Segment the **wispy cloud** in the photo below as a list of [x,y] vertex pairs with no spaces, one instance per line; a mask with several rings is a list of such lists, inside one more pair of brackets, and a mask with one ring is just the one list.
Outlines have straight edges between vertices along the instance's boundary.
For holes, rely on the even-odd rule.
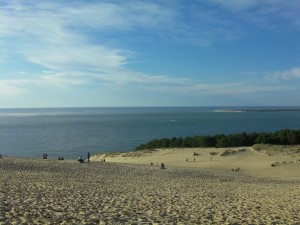
[[25,93],[29,91],[33,87],[41,87],[47,89],[59,88],[60,89],[67,89],[71,88],[75,86],[99,86],[97,87],[106,86],[115,86],[131,88],[137,86],[141,88],[158,87],[168,87],[181,86],[188,81],[186,79],[174,78],[162,75],[163,76],[152,76],[145,74],[131,71],[123,69],[121,72],[121,70],[117,73],[102,73],[80,72],[63,72],[45,71],[41,74],[31,79],[14,79],[0,80],[0,93],[8,95],[20,95]]
[[[79,1],[70,3],[58,1],[30,1],[26,2],[8,1],[0,7],[0,37],[14,41],[16,48],[9,50],[22,54],[30,61],[53,69],[64,64],[74,64],[85,61],[93,62],[98,57],[98,67],[104,67],[104,65],[118,65],[126,64],[134,52],[109,46],[111,40],[117,41],[119,35],[134,34],[137,30],[145,34],[144,39],[153,35],[167,40],[182,41],[198,45],[208,45],[221,39],[236,39],[248,32],[243,29],[243,22],[254,20],[252,24],[265,24],[279,26],[283,23],[276,20],[275,24],[272,18],[284,21],[289,21],[295,24],[299,23],[300,4],[291,3],[296,1],[268,0],[259,1],[255,0],[210,0],[201,2],[186,4],[176,2],[170,3],[142,1],[94,2]],[[240,13],[244,16],[225,13],[220,13],[212,8],[210,2],[221,6],[226,10]],[[83,54],[88,60],[82,59]],[[75,56],[71,59],[68,55]],[[113,35],[118,34],[116,39]],[[247,13],[250,9],[251,13]]]
[[299,67],[295,67],[291,69],[290,70],[280,71],[275,72],[266,74],[265,78],[271,80],[289,80],[295,78],[300,78],[300,69]]
[[13,95],[11,96],[21,95],[29,91],[33,87],[40,87],[46,90],[55,88],[64,89],[69,89],[75,86],[99,86],[97,87],[106,86],[116,86],[128,88],[139,88],[139,90],[151,90],[156,92],[167,93],[202,95],[229,96],[250,94],[255,93],[264,93],[284,90],[289,88],[281,85],[277,86],[250,84],[252,83],[227,83],[211,84],[196,82],[193,80],[181,78],[174,78],[167,76],[150,76],[146,74],[123,70],[117,74],[104,74],[96,75],[93,73],[67,73],[46,71],[35,79],[24,79],[4,80],[0,80],[0,93],[7,95]]
[[[244,82],[236,83],[225,83],[209,84],[183,78],[172,78],[171,74],[165,75],[151,74],[130,70],[127,67],[136,54],[133,50],[121,48],[122,44],[118,38],[130,34],[134,36],[137,32],[146,39],[153,37],[178,42],[185,42],[198,46],[207,46],[218,40],[238,38],[248,31],[243,30],[243,23],[248,22],[255,24],[259,21],[268,26],[280,26],[286,22],[300,27],[299,20],[300,6],[299,1],[269,0],[217,0],[195,1],[185,5],[186,1],[118,1],[70,1],[30,1],[3,1],[0,7],[0,46],[7,59],[15,57],[22,57],[24,61],[41,66],[52,72],[43,73],[24,79],[6,79],[0,81],[0,93],[11,95],[20,95],[33,86],[49,88],[67,88],[75,86],[104,85],[135,87],[164,91],[184,93],[228,95],[239,94],[247,94],[257,92],[269,92],[282,89],[282,87],[248,85]],[[290,70],[274,73],[268,78],[277,79],[288,79],[300,76],[299,68],[296,67]],[[223,9],[222,13],[214,9],[212,5]],[[281,22],[276,24],[269,15]],[[4,63],[5,59],[1,56],[0,63]]]
[[27,56],[27,59],[32,62],[37,64],[42,65],[49,69],[53,69],[61,71],[86,71],[105,72],[114,70],[124,66],[127,62],[130,57],[131,52],[114,49],[110,49],[104,46],[97,46],[78,44],[73,43],[73,45],[69,43],[65,43],[65,45],[55,46],[46,46],[43,48],[30,48],[23,51]]
[[[127,65],[135,54],[133,51],[112,47],[106,37],[116,33],[119,35],[138,30],[144,30],[146,34],[163,35],[167,33],[165,39],[182,40],[201,45],[208,43],[219,35],[225,36],[225,29],[220,29],[223,20],[219,19],[219,28],[216,32],[209,28],[211,23],[217,21],[213,14],[205,13],[205,9],[199,16],[189,18],[189,21],[193,21],[192,26],[181,21],[182,16],[188,15],[181,12],[177,5],[172,3],[159,3],[144,1],[124,2],[99,2],[89,3],[85,2],[67,3],[63,5],[61,1],[42,2],[36,1],[30,1],[25,3],[16,1],[9,1],[0,8],[0,18],[2,22],[0,26],[0,36],[6,41],[1,45],[5,49],[9,46],[14,46],[9,52],[18,56],[23,56],[26,61],[42,66],[55,72],[47,75],[41,73],[39,77],[19,81],[19,82],[6,80],[2,81],[2,85],[19,86],[23,85],[23,89],[30,84],[35,85],[46,85],[60,87],[74,85],[94,83],[109,83],[119,85],[150,85],[154,86],[173,85],[179,85],[185,83],[185,79],[179,78],[175,79],[164,75],[152,75],[126,69]],[[20,93],[20,89],[15,89],[16,93]],[[198,27],[197,21],[201,23]]]
[[286,89],[288,88],[284,86],[264,85],[259,85],[251,83],[247,83],[243,82],[244,83],[234,83],[212,84],[196,84],[184,87],[182,92],[186,92],[204,95],[223,96],[224,96],[247,95],[257,93],[265,93],[277,91],[281,91]]
[[293,29],[300,29],[299,15],[300,11],[300,4],[299,0],[292,1],[280,0],[209,0],[213,3],[220,6],[236,15],[240,20],[251,23],[256,26],[261,27],[267,28],[284,30],[292,28]]
[[2,95],[9,96],[17,96],[21,95],[28,90],[28,87],[25,86],[29,84],[31,85],[32,84],[32,80],[28,80],[22,79],[14,80],[10,79],[12,80],[0,80],[0,92]]

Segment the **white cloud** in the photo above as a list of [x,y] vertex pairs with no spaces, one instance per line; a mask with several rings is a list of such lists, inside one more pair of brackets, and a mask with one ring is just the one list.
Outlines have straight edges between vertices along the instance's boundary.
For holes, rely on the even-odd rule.
[[96,29],[121,30],[125,31],[133,29],[154,29],[158,26],[165,26],[168,21],[172,21],[176,13],[172,8],[161,7],[161,5],[149,2],[135,1],[121,1],[123,2],[114,3],[100,2],[93,4],[85,4],[78,7],[67,7],[62,9],[62,13],[69,16],[67,18],[72,18],[69,23],[79,25],[83,27],[86,26],[90,28]]
[[132,51],[111,47],[110,40],[117,39],[115,32],[125,33],[132,30],[141,29],[153,31],[157,29],[160,30],[168,27],[168,21],[171,22],[174,16],[172,9],[161,7],[160,5],[148,2],[125,2],[114,3],[98,2],[94,3],[80,2],[69,4],[65,2],[44,2],[34,1],[29,3],[15,2],[9,2],[0,8],[0,36],[4,41],[0,43],[1,49],[6,49],[12,55],[22,56],[28,61],[35,64],[41,65],[49,69],[61,71],[96,70],[94,71],[110,72],[118,70],[130,61],[134,54]]
[[49,69],[53,69],[61,71],[87,71],[85,70],[101,71],[105,72],[114,70],[124,66],[127,62],[130,57],[131,53],[129,52],[107,48],[103,46],[98,46],[80,45],[82,44],[74,45],[76,44],[71,45],[67,43],[63,46],[46,46],[42,49],[33,47],[29,49],[24,50],[24,52],[27,56],[27,59],[31,62],[44,66]]
[[19,95],[32,90],[36,87],[40,88],[49,89],[57,88],[62,89],[71,89],[75,86],[95,86],[97,87],[108,86],[112,88],[117,87],[122,87],[126,89],[138,88],[140,90],[151,90],[160,93],[173,93],[182,94],[205,95],[227,95],[229,96],[241,94],[242,95],[247,94],[271,92],[288,89],[283,86],[256,85],[249,83],[234,83],[212,84],[206,84],[187,79],[179,78],[174,78],[167,76],[150,76],[146,74],[123,70],[116,74],[103,73],[95,75],[94,73],[67,73],[46,71],[36,79],[0,80],[0,93],[8,95]]
[[118,72],[112,73],[79,72],[63,72],[45,71],[41,74],[35,76],[37,77],[30,79],[22,79],[0,80],[0,92],[9,95],[19,95],[34,89],[38,87],[49,89],[57,88],[62,89],[70,89],[75,86],[96,86],[100,87],[102,86],[119,87],[121,86],[129,88],[136,86],[139,86],[140,88],[153,87],[166,87],[181,86],[188,81],[186,79],[182,79],[165,76],[152,76],[145,74],[131,71],[120,68]]
[[[146,37],[152,35],[169,40],[186,41],[198,45],[208,45],[218,39],[229,39],[239,37],[243,30],[237,19],[229,14],[218,13],[202,2],[199,6],[171,3],[158,3],[147,1],[93,2],[80,1],[69,3],[65,1],[31,1],[27,2],[9,1],[0,7],[0,46],[7,55],[12,54],[6,58],[21,55],[27,61],[54,71],[41,74],[36,78],[15,80],[0,80],[0,93],[11,95],[22,94],[32,87],[65,88],[81,85],[102,85],[109,84],[113,86],[121,85],[128,86],[135,86],[163,91],[203,94],[245,94],[278,90],[281,87],[259,86],[249,85],[241,83],[215,84],[203,84],[182,78],[174,78],[163,75],[151,75],[126,69],[126,66],[130,61],[135,53],[129,50],[113,46],[109,41],[109,37],[115,40],[124,35],[142,31]],[[261,1],[255,0],[210,0],[232,12],[239,12],[245,15],[245,20],[260,20],[270,24],[269,15],[277,15],[276,18],[282,18],[295,23],[298,19],[299,6],[292,7],[292,1],[270,0]],[[278,72],[272,75],[273,79],[289,79],[293,77],[299,77],[299,67],[288,71]],[[255,10],[253,14],[243,12]],[[117,37],[112,36],[117,33]],[[190,14],[186,12],[194,12]]]
[[[86,68],[89,64],[96,65],[101,70],[106,70],[105,65],[117,66],[126,64],[131,58],[132,52],[127,50],[111,47],[111,41],[119,42],[118,37],[138,33],[145,38],[153,36],[167,40],[188,42],[197,45],[207,45],[221,38],[231,39],[240,36],[239,28],[226,20],[219,14],[208,11],[205,7],[193,5],[189,6],[173,3],[163,2],[157,3],[146,1],[95,2],[79,2],[68,3],[60,1],[42,1],[22,2],[8,1],[6,5],[0,7],[0,37],[4,37],[3,48],[10,48],[11,53],[20,54],[30,61],[47,67],[51,69],[58,69],[66,65],[84,63]],[[195,10],[190,14],[185,11]],[[93,62],[98,58],[98,63]]]
[[266,79],[275,80],[287,80],[295,78],[300,78],[300,69],[299,67],[295,67],[289,70],[281,71],[280,71],[268,74],[264,77],[266,77]]
[[0,94],[4,96],[18,96],[22,94],[27,91],[26,85],[31,83],[31,81],[25,80],[0,80]]
[[116,3],[98,2],[90,3],[77,1],[69,4],[65,2],[58,1],[46,2],[35,1],[30,4],[26,3],[12,4],[9,1],[6,6],[0,7],[1,15],[0,17],[2,22],[0,28],[0,34],[13,34],[18,35],[21,31],[23,35],[31,35],[42,38],[48,38],[48,42],[52,39],[72,38],[74,34],[85,37],[81,30],[89,32],[90,30],[104,32],[100,35],[105,35],[104,31],[110,30],[117,31],[128,31],[134,29],[139,29],[152,30],[157,28],[167,27],[168,23],[172,22],[176,14],[175,10],[155,3],[138,1],[134,2],[128,1],[123,1]]
[[225,95],[230,96],[241,95],[245,95],[257,93],[264,93],[269,92],[280,91],[285,89],[288,87],[278,86],[260,85],[249,83],[225,83],[223,84],[196,84],[188,86],[187,86],[182,90],[185,92],[189,92],[207,95]]
[[[26,60],[49,68],[63,71],[70,68],[96,69],[100,71],[110,70],[114,67],[119,67],[129,63],[134,52],[123,49],[112,47],[110,40],[118,41],[118,37],[139,31],[140,34],[144,33],[144,38],[154,35],[159,38],[187,42],[197,45],[208,45],[217,40],[232,39],[238,38],[245,33],[239,19],[254,21],[253,24],[264,23],[269,25],[278,24],[269,19],[268,15],[299,23],[300,8],[290,1],[272,0],[211,0],[206,2],[186,4],[162,2],[136,1],[104,2],[83,2],[79,1],[70,3],[63,1],[31,1],[27,2],[17,1],[8,1],[0,7],[0,35],[3,39],[1,49],[7,49],[13,54],[23,55]],[[213,8],[206,6],[210,2],[223,6],[227,10],[242,12],[245,18],[224,13],[217,13]],[[243,11],[255,8],[255,13],[248,14]]]
[[56,74],[50,74],[41,76],[41,79],[35,82],[37,85],[44,86],[53,86],[61,88],[65,88],[70,86],[79,85],[84,85],[89,83],[89,81],[86,77],[78,75],[74,75],[65,73],[58,73]]
[[64,73],[54,73],[49,71],[35,79],[12,79],[0,80],[0,93],[9,96],[19,96],[32,90],[38,87],[45,88],[56,88],[65,89],[75,85],[84,85],[90,83],[90,82],[85,76],[75,75]]

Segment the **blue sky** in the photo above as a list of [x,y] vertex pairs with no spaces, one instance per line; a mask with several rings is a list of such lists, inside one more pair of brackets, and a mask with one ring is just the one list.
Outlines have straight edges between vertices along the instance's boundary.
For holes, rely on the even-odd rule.
[[87,0],[83,1],[52,0],[30,1],[0,0],[0,107],[45,107],[157,106],[300,106],[300,0],[177,0],[169,1],[157,0],[99,1]]

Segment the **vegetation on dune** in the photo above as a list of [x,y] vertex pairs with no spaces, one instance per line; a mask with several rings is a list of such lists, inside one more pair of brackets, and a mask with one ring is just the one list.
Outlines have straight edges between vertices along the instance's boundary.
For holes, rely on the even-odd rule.
[[156,139],[152,140],[145,144],[142,144],[135,149],[138,150],[150,149],[167,148],[181,148],[208,147],[233,147],[248,146],[252,146],[256,144],[262,144],[285,145],[296,145],[300,144],[300,130],[294,130],[285,129],[275,132],[250,133],[228,134],[230,135],[221,134],[212,136],[208,135],[204,136],[198,136],[190,137],[190,136],[183,138],[182,137],[176,138],[177,137],[170,138]]

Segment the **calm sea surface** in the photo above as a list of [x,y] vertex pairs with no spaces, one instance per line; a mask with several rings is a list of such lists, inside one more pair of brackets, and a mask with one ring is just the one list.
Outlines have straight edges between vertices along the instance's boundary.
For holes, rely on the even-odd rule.
[[76,158],[81,155],[85,156],[88,152],[92,153],[112,151],[127,151],[132,150],[139,145],[156,138],[193,136],[198,135],[211,135],[225,133],[275,131],[286,128],[291,129],[300,129],[300,108],[249,108],[245,107],[239,108],[229,107],[225,108],[219,107],[168,107],[164,108],[158,107],[150,107],[136,108],[54,108],[32,109],[0,109],[0,154],[10,156],[41,157],[43,153],[47,153],[50,158],[57,158],[62,155],[67,159]]

